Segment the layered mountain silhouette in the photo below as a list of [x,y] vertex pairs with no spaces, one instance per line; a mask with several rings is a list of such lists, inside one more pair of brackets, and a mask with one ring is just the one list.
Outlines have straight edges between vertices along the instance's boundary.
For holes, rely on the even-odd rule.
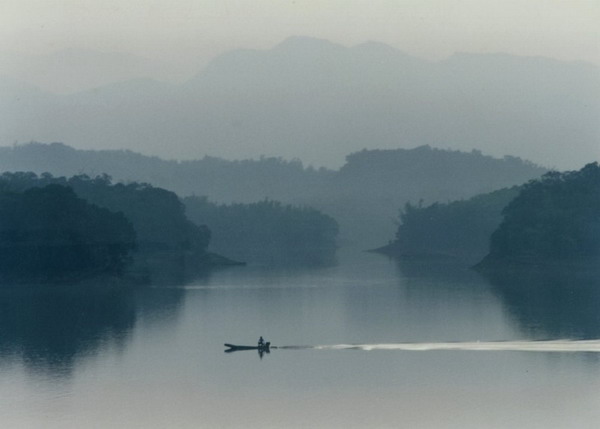
[[157,79],[164,80],[170,78],[169,64],[162,62],[130,54],[114,52],[103,52],[87,49],[80,49],[70,48],[43,55],[26,54],[7,51],[0,52],[0,62],[3,74],[15,77],[53,93],[73,93],[127,80],[153,77]]
[[[462,150],[480,149],[494,156],[516,155],[546,166],[577,168],[599,157],[600,75],[598,68],[590,64],[502,54],[457,54],[441,62],[431,62],[410,56],[384,44],[369,42],[349,48],[323,40],[293,37],[269,50],[236,50],[218,57],[193,78],[182,85],[169,85],[148,79],[127,81],[65,96],[52,95],[13,81],[0,83],[0,141],[62,141],[82,148],[111,149],[124,148],[169,158],[198,158],[207,154],[231,159],[250,158],[261,155],[297,158],[316,166],[339,167],[345,154],[365,148],[407,148],[424,144]],[[26,76],[12,76],[25,82]]]
[[0,148],[0,171],[32,171],[39,174],[49,172],[56,176],[86,174],[92,177],[106,173],[119,181],[147,182],[175,192],[182,196],[207,196],[213,203],[249,203],[273,200],[302,207],[316,208],[336,219],[339,223],[342,241],[367,248],[379,246],[393,237],[399,212],[406,202],[429,204],[465,198],[509,186],[521,184],[545,173],[545,169],[516,157],[494,158],[477,151],[466,152],[442,150],[426,146],[409,149],[383,150],[365,150],[347,155],[344,164],[339,170],[306,168],[300,161],[286,161],[280,158],[266,158],[233,161],[210,157],[185,162],[169,161],[129,151],[100,151],[78,150],[60,143],[47,144],[34,143]]

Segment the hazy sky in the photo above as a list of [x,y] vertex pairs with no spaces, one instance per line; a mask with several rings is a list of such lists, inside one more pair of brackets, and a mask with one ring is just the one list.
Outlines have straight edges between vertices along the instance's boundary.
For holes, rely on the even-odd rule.
[[600,0],[295,0],[0,0],[0,50],[13,50],[30,53],[45,53],[70,47],[133,53],[151,58],[170,60],[175,64],[193,66],[201,65],[222,51],[234,48],[269,48],[290,35],[321,37],[347,45],[373,40],[384,42],[409,53],[432,59],[441,59],[457,51],[478,52],[504,52],[527,55],[539,55],[571,60],[586,60],[600,65],[598,26],[600,22]]

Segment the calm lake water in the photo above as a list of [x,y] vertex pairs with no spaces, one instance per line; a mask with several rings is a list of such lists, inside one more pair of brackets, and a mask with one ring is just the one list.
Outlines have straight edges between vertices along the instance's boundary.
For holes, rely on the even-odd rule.
[[[145,289],[55,287],[48,289],[3,287],[0,292],[0,426],[4,428],[160,428],[239,427],[284,428],[293,427],[520,428],[597,428],[600,420],[600,353],[589,351],[567,352],[520,351],[519,346],[536,340],[600,338],[600,280],[572,275],[519,275],[488,279],[447,263],[411,262],[396,263],[380,255],[345,251],[336,266],[316,269],[271,269],[260,267],[236,267],[182,285],[173,283]],[[431,350],[379,350],[399,343],[470,343],[480,341],[514,345],[514,351]],[[312,348],[275,349],[261,358],[255,350],[225,354],[223,342],[254,345],[260,334],[277,346],[338,346],[344,344],[371,344],[375,350]]]

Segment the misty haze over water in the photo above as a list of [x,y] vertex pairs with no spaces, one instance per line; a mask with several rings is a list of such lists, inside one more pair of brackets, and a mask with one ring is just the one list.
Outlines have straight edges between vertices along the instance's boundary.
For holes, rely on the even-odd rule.
[[[485,279],[468,270],[449,265],[432,266],[408,261],[399,264],[378,255],[343,251],[338,266],[315,269],[275,269],[263,267],[241,267],[223,271],[183,284],[167,284],[138,290],[95,288],[14,289],[4,287],[0,292],[0,319],[3,329],[0,339],[0,421],[11,427],[77,428],[82,427],[279,427],[374,427],[407,426],[432,428],[593,427],[598,417],[598,355],[578,350],[597,351],[597,341],[543,343],[538,340],[563,338],[596,339],[600,333],[600,321],[597,314],[598,282],[569,274],[553,280],[556,286],[540,302],[533,298],[535,291],[547,287],[544,275],[519,283],[512,279]],[[224,354],[223,342],[251,345],[261,334],[275,346],[309,345],[316,346],[275,349],[261,358],[255,350]],[[372,350],[346,349],[348,344],[373,344]],[[564,285],[579,280],[581,287],[565,293]]]
[[19,0],[0,3],[0,427],[23,428],[405,427],[418,428],[595,428],[600,417],[600,97],[599,4],[595,1],[404,0],[398,1],[157,0],[147,1]]

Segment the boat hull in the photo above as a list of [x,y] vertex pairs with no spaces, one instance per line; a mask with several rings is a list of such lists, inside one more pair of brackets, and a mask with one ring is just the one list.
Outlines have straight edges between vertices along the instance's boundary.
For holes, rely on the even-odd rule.
[[270,343],[268,342],[263,346],[249,346],[237,345],[225,343],[224,346],[228,348],[225,352],[243,351],[246,350],[256,350],[264,352],[268,352],[270,349]]

